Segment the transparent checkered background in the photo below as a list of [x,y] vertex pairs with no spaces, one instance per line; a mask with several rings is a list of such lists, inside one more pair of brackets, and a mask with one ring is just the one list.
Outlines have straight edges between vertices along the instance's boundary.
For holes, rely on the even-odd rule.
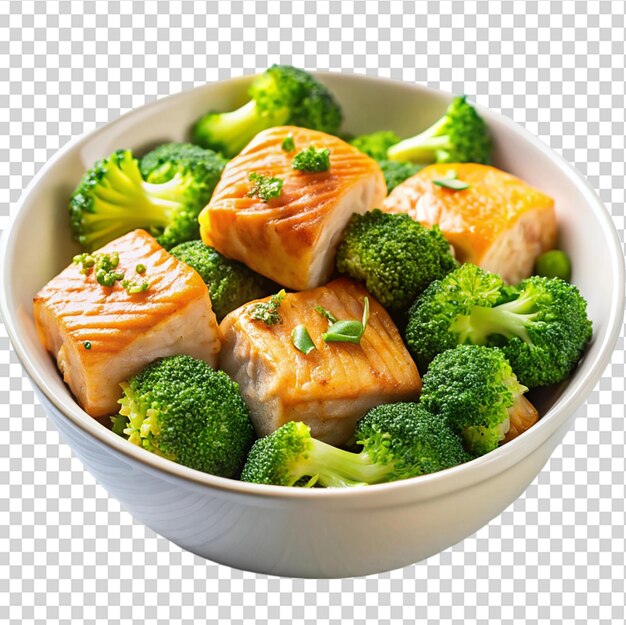
[[[624,341],[621,337],[611,365],[559,450],[522,498],[476,535],[421,564],[370,578],[325,581],[280,579],[246,573],[209,563],[181,550],[135,522],[83,470],[47,422],[0,325],[0,594],[0,623],[16,624],[155,622],[171,625],[191,622],[380,623],[609,623],[625,622],[625,508]],[[261,1],[4,1],[0,5],[0,228],[32,175],[68,140],[146,102],[199,84],[261,69],[276,61],[314,69],[347,70],[420,82],[473,97],[525,125],[578,167],[599,191],[622,235],[625,227],[625,142],[624,2],[582,0],[562,2]]]

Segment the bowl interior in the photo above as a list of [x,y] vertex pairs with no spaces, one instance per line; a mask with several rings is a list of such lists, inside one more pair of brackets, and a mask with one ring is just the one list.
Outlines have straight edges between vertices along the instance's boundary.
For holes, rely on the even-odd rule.
[[[45,166],[24,196],[4,242],[4,306],[10,332],[22,359],[42,390],[68,413],[79,419],[90,419],[77,406],[61,378],[52,359],[41,347],[33,321],[32,299],[36,292],[65,266],[78,250],[69,233],[67,210],[68,198],[84,171],[96,160],[120,148],[132,148],[138,154],[162,142],[187,140],[191,123],[209,109],[226,110],[244,102],[249,76],[203,87],[167,98],[136,110],[71,144]],[[544,390],[533,397],[544,416],[562,395],[592,376],[599,377],[616,338],[623,310],[623,261],[617,237],[608,216],[589,187],[564,161],[513,123],[485,109],[479,109],[488,121],[495,145],[495,165],[516,175],[555,198],[560,228],[560,243],[573,260],[573,280],[588,301],[594,328],[594,339],[583,361],[570,380],[558,387]],[[345,111],[345,130],[354,134],[391,128],[403,137],[413,134],[440,117],[450,99],[449,95],[422,87],[353,75],[319,74],[339,99]]]

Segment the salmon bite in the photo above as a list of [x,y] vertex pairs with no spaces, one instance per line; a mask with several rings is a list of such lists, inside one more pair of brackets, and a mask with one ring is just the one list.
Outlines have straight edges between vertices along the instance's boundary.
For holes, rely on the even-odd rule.
[[554,248],[557,238],[557,225],[553,199],[510,174],[489,166],[472,163],[430,165],[396,187],[383,203],[383,211],[406,214],[424,225],[437,225],[455,249],[457,259],[499,274],[507,282],[513,284],[531,275],[537,257],[546,250]]
[[[321,132],[297,127],[276,127],[260,133],[234,158],[229,162],[211,199],[199,217],[202,240],[226,256],[241,261],[257,272],[288,288],[302,290],[319,286],[328,281],[334,269],[335,251],[342,232],[353,213],[363,213],[381,204],[386,194],[386,186],[382,172],[374,160],[338,138]],[[281,147],[286,136],[291,136],[297,152],[311,148],[328,149],[329,168],[323,172],[294,169],[297,154],[288,153]],[[265,198],[254,191],[257,178],[251,183],[251,173],[280,181],[280,193]]]
[[[344,278],[315,289],[285,295],[277,311],[281,315],[278,322],[269,324],[251,315],[250,310],[255,304],[244,306],[229,314],[220,325],[222,345],[220,367],[239,383],[258,435],[264,437],[288,421],[302,421],[310,427],[314,436],[328,443],[340,445],[348,442],[358,421],[371,408],[382,403],[417,400],[421,386],[419,373],[403,343],[399,333],[385,309],[369,295],[369,317],[366,328],[358,341],[329,342],[322,337],[340,320],[358,322],[362,328],[364,300],[369,294],[357,283]],[[316,348],[305,355],[292,344],[291,333],[298,325],[304,325]],[[320,312],[319,307],[330,314],[334,322]]]
[[[192,355],[215,367],[219,350],[218,327],[206,286],[195,271],[169,254],[145,231],[137,230],[113,241],[98,252],[119,255],[119,262],[114,269],[131,280],[147,281],[148,287],[141,292],[129,293],[120,280],[104,285],[99,282],[95,268],[72,263],[37,294],[34,300],[35,321],[42,341],[55,358],[66,382],[85,411],[96,418],[107,417],[117,412],[117,401],[122,394],[119,384],[159,357],[180,354]],[[146,268],[139,275],[136,270],[139,263]]]

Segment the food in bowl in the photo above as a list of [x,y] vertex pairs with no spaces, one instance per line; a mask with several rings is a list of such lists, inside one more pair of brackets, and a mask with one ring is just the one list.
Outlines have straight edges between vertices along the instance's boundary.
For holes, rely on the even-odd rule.
[[[489,166],[491,144],[487,125],[465,98],[455,98],[438,124],[405,141],[387,131],[355,138],[337,136],[341,114],[332,94],[302,69],[272,67],[252,83],[249,103],[234,113],[209,113],[194,126],[192,137],[201,145],[167,143],[138,159],[126,148],[100,160],[83,178],[70,201],[70,227],[85,250],[36,297],[35,314],[40,334],[81,406],[94,417],[112,416],[114,432],[151,452],[212,474],[266,484],[314,487],[358,486],[413,477],[445,469],[489,452],[530,428],[540,416],[525,394],[528,389],[564,381],[577,365],[592,335],[585,302],[575,286],[558,276],[530,275],[538,260],[556,244],[557,226],[552,199],[509,174]],[[211,365],[224,371],[212,376]],[[253,444],[252,427],[260,438]]]

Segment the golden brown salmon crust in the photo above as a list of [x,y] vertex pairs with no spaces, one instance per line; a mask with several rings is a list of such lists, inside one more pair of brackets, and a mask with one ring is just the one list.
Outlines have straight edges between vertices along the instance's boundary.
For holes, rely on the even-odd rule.
[[[439,164],[428,166],[396,187],[383,203],[383,210],[394,213],[405,213],[427,225],[438,224],[446,237],[454,246],[457,258],[462,262],[470,262],[501,275],[507,282],[515,283],[531,274],[537,256],[556,245],[557,226],[553,199],[507,173],[490,166],[471,163]],[[455,171],[458,179],[471,185],[467,190],[456,191],[435,185],[432,181],[446,177],[451,170]]]
[[[419,372],[404,345],[397,329],[387,313],[359,284],[347,279],[338,279],[322,287],[303,292],[288,294],[279,309],[283,323],[271,326],[250,317],[249,310],[254,303],[247,304],[229,314],[220,325],[222,344],[220,366],[240,384],[241,392],[249,407],[254,425],[260,436],[267,435],[288,421],[303,421],[311,427],[314,436],[335,445],[345,444],[352,436],[357,421],[372,407],[384,403],[417,399],[421,388]],[[341,320],[361,319],[365,296],[370,300],[370,321],[359,344],[343,343],[325,343],[321,336],[328,328],[328,321],[313,308],[319,304]],[[291,332],[299,324],[305,325],[317,349],[306,355],[297,350],[291,341]]]
[[[34,299],[35,322],[43,344],[54,355],[68,385],[85,411],[96,418],[117,413],[117,400],[121,395],[119,384],[157,358],[180,353],[203,359],[214,367],[219,349],[218,329],[206,285],[195,271],[169,254],[144,230],[136,230],[111,242],[96,252],[119,252],[119,266],[115,269],[124,271],[129,278],[149,280],[149,287],[145,292],[129,295],[118,281],[111,287],[102,286],[96,281],[93,269],[87,275],[81,274],[79,265],[71,264],[41,290]],[[137,264],[143,264],[147,270],[141,276],[136,273]]]
[[[352,213],[361,213],[380,205],[386,193],[384,177],[376,162],[339,138],[317,131],[296,127],[276,127],[259,133],[243,151],[228,163],[208,205],[200,215],[201,233],[203,240],[228,257],[242,261],[254,270],[289,288],[300,290],[317,286],[328,280],[333,267],[335,251],[340,236]],[[296,153],[311,146],[330,149],[330,170],[313,174],[293,169],[292,162]],[[252,184],[248,178],[251,172],[279,178],[283,181],[282,195],[267,202],[248,196]],[[293,137],[295,148],[294,152],[287,152],[280,146],[289,133]]]

